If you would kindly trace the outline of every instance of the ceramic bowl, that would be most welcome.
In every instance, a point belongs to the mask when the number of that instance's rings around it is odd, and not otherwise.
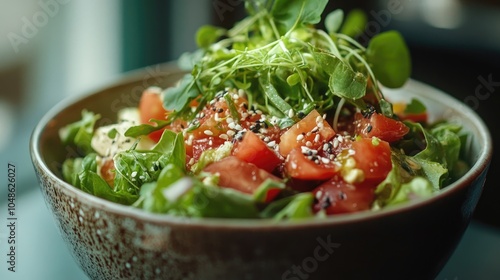
[[[427,199],[377,211],[334,216],[323,220],[305,220],[297,222],[279,222],[264,220],[191,219],[146,213],[137,209],[112,203],[85,193],[63,181],[60,170],[62,161],[75,152],[64,147],[57,136],[59,128],[80,118],[80,111],[85,108],[103,115],[100,124],[112,123],[119,108],[136,105],[144,88],[151,85],[168,86],[176,82],[183,74],[169,66],[154,66],[128,75],[107,88],[62,102],[47,113],[34,130],[31,141],[31,155],[43,195],[64,240],[81,268],[92,279],[376,279],[432,279],[437,275],[453,252],[467,227],[482,190],[492,153],[492,144],[488,130],[482,120],[468,107],[443,92],[416,81],[409,81],[403,89],[385,91],[391,100],[408,100],[417,96],[427,105],[434,120],[443,117],[462,124],[472,137],[469,159],[472,167],[464,177]]]

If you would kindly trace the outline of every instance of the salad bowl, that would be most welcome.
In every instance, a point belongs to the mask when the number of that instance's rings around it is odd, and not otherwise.
[[[92,279],[351,279],[431,279],[437,275],[453,252],[467,227],[482,191],[492,153],[492,143],[487,127],[474,111],[452,97],[428,85],[411,80],[398,90],[384,90],[390,101],[407,101],[416,96],[428,107],[431,120],[445,119],[461,124],[471,137],[467,159],[471,167],[463,177],[428,198],[378,210],[338,215],[321,219],[307,219],[296,221],[182,218],[150,213],[134,208],[117,204],[91,195],[63,181],[61,171],[63,160],[78,152],[64,147],[57,133],[61,127],[78,120],[83,109],[94,111],[102,116],[97,125],[115,123],[117,110],[137,105],[143,90],[152,85],[166,87],[174,84],[185,74],[170,64],[155,66],[161,71],[151,74],[151,68],[139,70],[121,78],[106,88],[64,101],[53,108],[39,123],[34,130],[30,145],[32,161],[40,183],[41,191],[64,241],[82,270]]]

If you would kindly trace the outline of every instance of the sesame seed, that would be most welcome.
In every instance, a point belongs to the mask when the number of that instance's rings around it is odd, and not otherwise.
[[[317,200],[318,198],[318,200],[322,197],[323,193],[320,189],[318,192],[317,191],[315,196]]]
[[[237,130],[242,130],[244,129],[240,126],[242,125],[237,124],[234,128]]]
[[[335,148],[336,149],[339,145],[339,141],[336,137],[333,141],[333,148]]]
[[[238,91],[238,95],[241,97],[243,97],[245,95],[245,91],[243,89],[239,89]]]
[[[226,140],[230,139],[229,138],[227,134],[221,134],[220,133],[219,138]]]
[[[329,162],[331,161],[327,158],[321,157],[321,161],[325,164],[331,163]]]
[[[226,133],[227,135],[231,137],[235,135],[235,131],[231,130],[228,130]]]
[[[323,150],[326,151],[328,150],[329,146],[326,142],[323,146]]]
[[[298,136],[297,134],[296,140],[299,141],[303,140],[304,139],[304,135],[300,134]]]
[[[267,144],[268,147],[272,147],[276,145],[276,142],[274,141],[272,141],[268,143]]]
[[[263,141],[265,142],[269,142],[270,140],[270,138],[266,136],[267,137],[264,137]]]
[[[315,143],[319,142],[320,138],[320,136],[321,135],[317,134],[314,139],[314,142],[317,142]]]
[[[311,133],[317,133],[319,131],[319,127],[317,126],[315,126],[311,131]]]
[[[315,121],[317,124],[324,122],[323,121],[322,117],[321,116],[317,116],[317,117]]]
[[[210,130],[206,130],[205,129],[204,134],[208,136],[212,136],[213,134],[214,133]]]
[[[236,123],[232,122],[228,124],[228,127],[231,129],[235,129],[236,125]]]
[[[295,114],[293,110],[294,109],[289,109],[288,113],[288,117],[291,118],[293,118]]]
[[[195,162],[194,158],[192,158],[190,159],[188,164],[191,165],[193,165]]]
[[[131,177],[136,177],[137,176],[137,172],[135,171],[134,170],[131,174]]]
[[[237,94],[235,94],[232,96],[234,100],[238,100],[240,96]]]
[[[312,147],[312,143],[309,141],[307,141],[306,144],[307,147]]]
[[[234,123],[234,121],[231,117],[227,117],[229,118],[226,118],[226,123],[231,124],[229,123]]]

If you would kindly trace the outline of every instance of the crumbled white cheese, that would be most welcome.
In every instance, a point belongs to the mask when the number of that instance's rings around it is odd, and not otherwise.
[[[97,128],[95,131],[91,141],[91,146],[99,155],[104,157],[108,156],[113,157],[116,153],[130,149],[137,139],[124,136],[125,133],[129,128],[140,124],[138,109],[132,108],[126,108],[118,112],[118,123]],[[142,137],[138,143],[137,149],[149,149],[155,144],[147,137]],[[116,133],[111,133],[114,129]],[[114,135],[114,138],[109,137]]]

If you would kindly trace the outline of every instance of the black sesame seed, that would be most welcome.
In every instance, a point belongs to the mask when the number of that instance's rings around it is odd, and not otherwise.
[[[305,113],[301,111],[297,113],[298,118],[302,119],[305,115]]]
[[[347,198],[347,197],[346,193],[345,193],[341,191],[340,191],[338,195],[339,199],[342,200],[346,200]]]
[[[322,209],[326,209],[330,207],[331,205],[331,201],[329,196],[327,196],[325,200],[323,202],[321,206]]]
[[[367,131],[369,134],[372,130],[372,125],[371,124],[367,126]]]

